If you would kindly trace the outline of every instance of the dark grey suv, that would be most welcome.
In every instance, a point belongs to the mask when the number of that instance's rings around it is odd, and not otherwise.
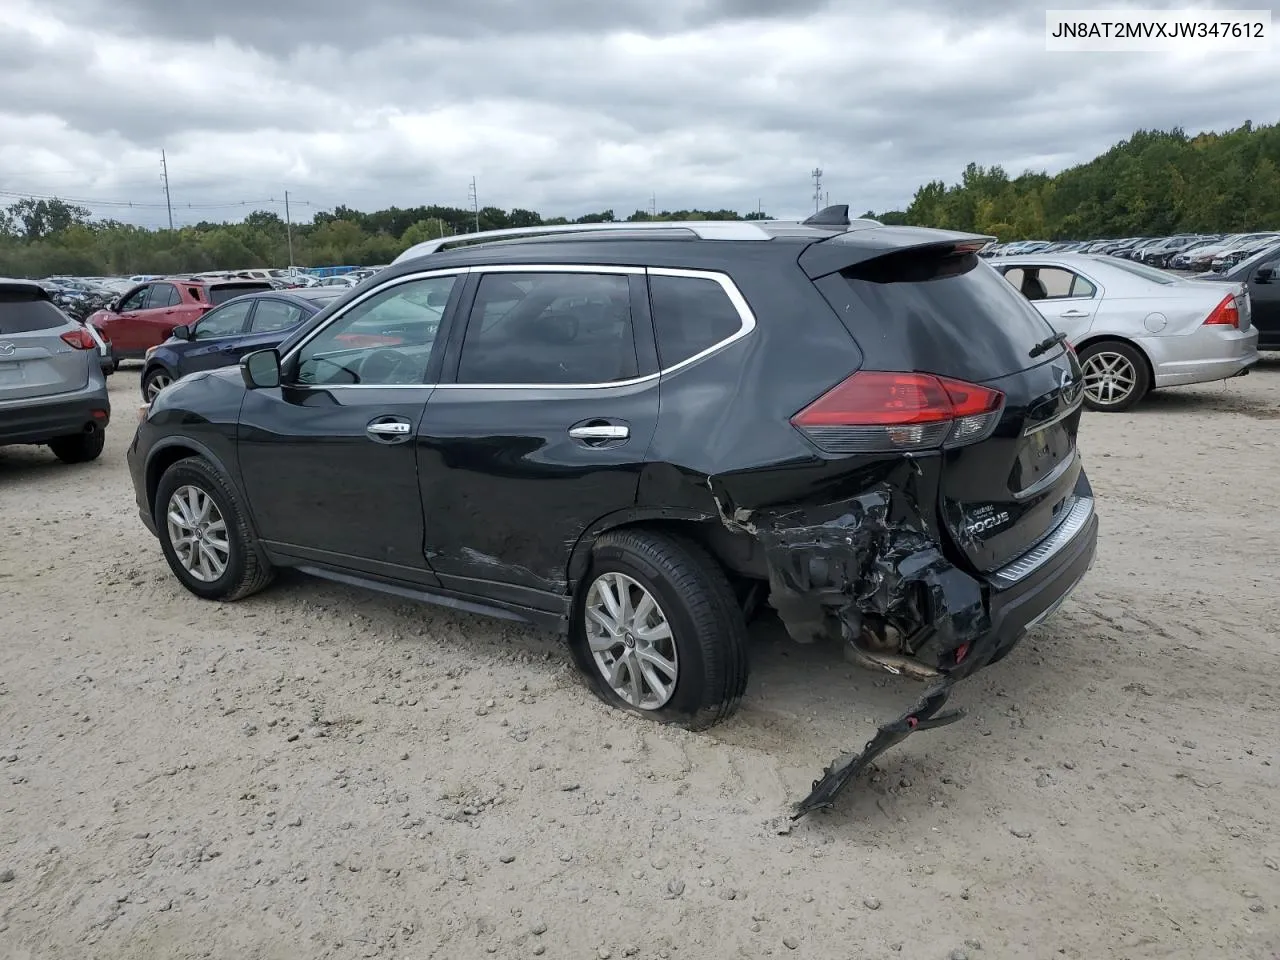
[[[264,588],[279,567],[562,631],[584,678],[605,702],[657,720],[700,729],[731,716],[747,688],[747,620],[771,609],[797,642],[833,641],[861,666],[932,681],[922,703],[883,728],[863,756],[836,766],[800,808],[824,806],[871,757],[910,732],[955,719],[939,713],[951,684],[1004,656],[1030,626],[1046,619],[1086,573],[1096,548],[1094,500],[1076,445],[1084,382],[1071,348],[978,253],[987,237],[850,220],[844,207],[805,222],[576,225],[434,241],[413,249],[305,323],[276,349],[251,353],[235,368],[190,375],[157,394],[128,454],[139,509],[180,583],[201,598],[232,601]]]
[[[47,444],[58,458],[69,464],[93,460],[101,454],[111,413],[107,386],[100,358],[100,344],[82,324],[66,316],[53,302],[47,290],[33,282],[0,278],[0,444]]]

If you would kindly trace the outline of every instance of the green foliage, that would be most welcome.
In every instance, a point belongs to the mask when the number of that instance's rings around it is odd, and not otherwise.
[[[0,211],[0,276],[99,275],[128,275],[136,273],[176,273],[283,266],[289,262],[290,230],[275,211],[255,210],[239,223],[202,223],[174,230],[149,230],[113,221],[89,221],[90,211],[57,200],[22,200]],[[435,205],[405,209],[394,207],[367,214],[344,206],[316,214],[310,224],[295,224],[291,227],[294,262],[300,266],[385,264],[414,243],[476,230],[477,211]],[[586,214],[571,221],[562,217],[545,219],[535,211],[519,208],[508,211],[486,206],[477,212],[480,230],[576,223],[616,222],[613,209]],[[658,214],[658,220],[743,219],[736,211],[683,211]],[[627,220],[651,219],[638,212]]]
[[[1004,241],[1020,239],[1077,239],[1203,232],[1239,232],[1280,228],[1280,125],[1257,126],[1247,122],[1233,131],[1188,137],[1182,129],[1140,131],[1093,160],[1055,175],[1027,172],[1013,179],[999,166],[985,168],[970,162],[958,183],[948,186],[938,179],[919,188],[904,216],[907,223],[994,235]],[[878,216],[888,224],[893,213]]]

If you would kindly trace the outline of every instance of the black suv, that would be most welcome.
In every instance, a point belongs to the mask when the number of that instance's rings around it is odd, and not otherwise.
[[[850,219],[842,206],[803,221],[616,224],[502,231],[423,243],[316,315],[276,349],[251,353],[236,367],[191,376],[160,393],[144,414],[128,456],[141,515],[183,586],[204,599],[235,600],[265,587],[278,567],[562,631],[587,682],[607,703],[694,729],[733,714],[747,684],[746,622],[765,599],[798,642],[834,638],[858,664],[934,681],[922,704],[881,730],[875,750],[954,715],[935,716],[951,683],[1004,656],[1029,626],[1047,617],[1085,574],[1096,550],[1094,499],[1076,448],[1083,382],[1075,355],[1026,301],[976,254],[991,238]],[[859,767],[844,765],[801,808],[826,805]]]

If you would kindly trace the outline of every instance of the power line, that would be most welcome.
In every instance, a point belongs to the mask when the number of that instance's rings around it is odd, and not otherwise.
[[[272,197],[258,199],[216,202],[212,201],[196,201],[173,204],[165,202],[74,197],[64,195],[0,190],[0,197],[51,201],[58,200],[62,202],[88,206],[168,210],[172,207],[181,210],[222,209],[271,204],[284,204],[285,200]],[[312,202],[289,197],[289,204],[312,207],[323,206]]]

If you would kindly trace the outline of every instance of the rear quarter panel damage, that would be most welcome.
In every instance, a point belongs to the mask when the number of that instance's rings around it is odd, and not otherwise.
[[[734,494],[742,485],[739,477],[713,477],[707,482],[723,525],[754,537],[763,548],[770,589],[770,601],[794,639],[803,643],[833,636],[864,650],[912,658],[930,670],[946,672],[955,665],[957,649],[974,644],[990,627],[982,584],[948,559],[933,520],[936,514],[938,459],[933,457],[884,463],[830,485],[819,485],[809,496],[787,504],[746,505]]]

